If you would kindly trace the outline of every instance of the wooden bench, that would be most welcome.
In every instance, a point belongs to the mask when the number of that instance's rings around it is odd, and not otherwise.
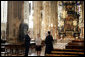
[[[21,45],[23,44],[3,44],[4,47],[5,45],[5,55],[8,56],[14,55],[18,55],[21,54],[19,53],[24,54],[24,48],[25,50],[24,46]],[[18,51],[23,50],[22,53]]]

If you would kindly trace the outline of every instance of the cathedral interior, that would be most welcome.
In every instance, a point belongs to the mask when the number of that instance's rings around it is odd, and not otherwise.
[[[24,35],[26,35],[27,31],[30,31],[30,35],[31,41],[30,43],[31,45],[29,49],[29,53],[28,56],[38,56],[36,55],[35,46],[36,46],[35,42],[35,38],[37,38],[37,34],[40,34],[40,38],[42,39],[42,48],[40,57],[41,56],[80,56],[84,55],[84,1],[1,1],[1,56],[24,56],[25,49],[24,46]],[[44,54],[45,50],[45,46],[44,42],[48,31],[50,31],[52,36],[53,36],[53,41],[54,39],[53,46],[54,50],[50,53],[52,54]]]

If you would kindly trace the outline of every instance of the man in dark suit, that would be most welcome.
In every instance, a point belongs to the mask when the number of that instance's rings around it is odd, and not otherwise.
[[[29,35],[30,31],[26,33],[28,34],[25,35],[25,56],[28,56],[29,48],[30,44],[30,40],[31,40]]]
[[[48,31],[48,35],[45,40],[46,47],[45,50],[45,54],[50,54],[53,49],[53,38],[51,34],[50,36],[50,31]]]

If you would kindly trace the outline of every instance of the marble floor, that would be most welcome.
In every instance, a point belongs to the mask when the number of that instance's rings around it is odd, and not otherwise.
[[[67,44],[69,42],[75,39],[71,38],[73,39],[67,38],[63,39],[57,39],[57,41],[54,41],[53,47],[55,48],[53,49],[65,49],[65,47]],[[32,49],[30,49],[28,56],[37,56],[36,50],[34,49],[30,50]],[[40,56],[45,56],[45,47],[46,46],[42,47],[41,54]]]
[[[28,56],[37,56],[37,53],[35,49],[33,49],[31,50],[30,48]],[[45,56],[45,52],[44,54],[45,50],[45,46],[43,47],[42,48],[40,56]]]

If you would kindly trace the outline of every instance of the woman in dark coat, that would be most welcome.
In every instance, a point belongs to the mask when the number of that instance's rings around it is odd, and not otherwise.
[[[28,56],[30,43],[31,38],[30,38],[29,34],[30,30],[28,33],[28,34],[25,35],[25,56]]]
[[[53,38],[51,34],[50,36],[50,31],[48,31],[48,35],[45,40],[46,47],[45,50],[45,54],[50,54],[53,49]]]

